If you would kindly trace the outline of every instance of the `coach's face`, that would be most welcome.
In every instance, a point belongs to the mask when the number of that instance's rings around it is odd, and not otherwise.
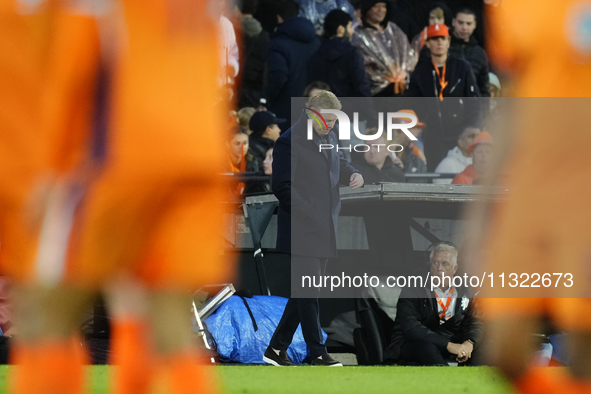
[[[325,125],[324,122],[320,121],[320,125],[310,116],[309,116],[312,121],[313,127],[317,134],[321,136],[325,136],[333,129],[335,124],[337,120],[337,115],[331,113],[322,114],[328,128],[328,130]]]
[[[443,281],[443,277],[453,277],[456,272],[458,267],[454,262],[454,253],[450,251],[438,251],[433,254],[431,261],[431,276],[439,276]]]

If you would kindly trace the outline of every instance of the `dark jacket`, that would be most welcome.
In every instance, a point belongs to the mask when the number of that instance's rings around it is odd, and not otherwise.
[[[427,172],[427,167],[425,162],[419,157],[412,153],[412,148],[405,150],[404,154],[401,158],[402,162],[404,166],[404,172],[408,174],[412,174],[423,173]]]
[[[251,134],[249,137],[249,149],[252,153],[254,157],[258,160],[259,166],[259,172],[263,173],[263,163],[266,157],[267,151],[274,146],[275,142],[272,140],[264,137]]]
[[[272,191],[279,200],[277,248],[283,252],[318,258],[329,258],[337,256],[336,241],[337,220],[341,206],[339,194],[339,184],[347,185],[352,174],[358,171],[348,164],[342,153],[334,150],[319,152],[319,138],[315,132],[313,141],[307,139],[307,117],[303,112],[298,121],[277,140],[273,153]],[[337,136],[331,131],[328,135],[328,143],[337,146]]]
[[[386,157],[386,161],[381,169],[378,169],[377,167],[366,162],[362,153],[357,153],[352,155],[352,164],[363,176],[366,184],[384,182],[405,182],[404,173],[402,169],[394,164],[390,156]]]
[[[470,38],[468,42],[459,39],[451,32],[451,44],[449,50],[449,55],[457,58],[466,60],[470,65],[471,67],[481,94],[484,97],[490,96],[489,67],[488,57],[485,51],[478,43],[473,34]]]
[[[308,83],[315,81],[321,81],[327,83],[330,87],[332,92],[339,97],[371,97],[370,85],[365,70],[363,57],[357,48],[352,45],[349,39],[342,37],[336,37],[324,41],[317,52],[313,55],[308,65]]]
[[[408,287],[403,289],[397,305],[397,312],[391,342],[385,353],[385,359],[395,361],[399,359],[401,347],[407,342],[427,341],[433,343],[441,350],[446,350],[448,342],[461,343],[469,339],[474,342],[477,347],[482,339],[482,324],[476,318],[474,308],[474,301],[465,287],[456,287],[458,296],[455,306],[454,316],[448,320],[444,324],[440,324],[436,298],[429,288],[414,288]],[[469,300],[464,302],[463,298]]]
[[[479,97],[480,93],[473,73],[469,64],[464,60],[448,56],[446,63],[446,80],[449,82],[443,91],[443,97]],[[411,75],[409,88],[404,95],[411,97],[438,97],[441,87],[439,80],[436,74],[434,66],[431,61],[420,61]]]
[[[267,32],[263,31],[260,23],[255,19],[251,17],[244,17],[241,19],[243,40],[243,47],[240,54],[241,65],[240,70],[240,90],[238,100],[238,108],[242,108],[248,106],[257,107],[264,96],[264,91],[269,41],[269,36]]]
[[[291,120],[291,97],[301,97],[307,84],[306,70],[310,59],[320,46],[320,41],[311,22],[301,17],[295,17],[284,21],[272,36],[269,46],[268,61],[268,73],[266,93],[269,110],[275,113],[280,118]],[[286,125],[279,125],[283,129]]]

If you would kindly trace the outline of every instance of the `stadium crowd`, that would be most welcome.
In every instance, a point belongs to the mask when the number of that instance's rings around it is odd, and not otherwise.
[[[431,182],[430,178],[412,179],[412,173],[440,173],[432,177],[434,183],[470,184],[484,175],[491,155],[478,155],[484,148],[476,148],[476,155],[481,158],[480,172],[472,167],[474,139],[481,131],[488,115],[495,107],[494,99],[500,95],[500,79],[490,72],[487,52],[478,42],[485,39],[482,1],[431,1],[419,2],[359,0],[294,1],[243,0],[235,5],[231,14],[220,23],[225,48],[226,82],[236,104],[237,131],[228,145],[230,161],[228,172],[246,172],[258,176],[256,181],[247,181],[238,187],[239,194],[268,192],[271,186],[259,177],[270,174],[270,166],[265,170],[263,164],[280,133],[288,129],[292,121],[291,99],[295,97],[311,97],[321,90],[332,91],[338,98],[409,98],[404,101],[372,101],[372,109],[361,113],[361,133],[370,134],[376,132],[378,111],[399,111],[411,113],[421,119],[412,131],[417,140],[413,141],[399,130],[383,143],[401,144],[403,150],[389,155],[361,152],[343,151],[348,160],[356,162],[369,176],[369,182]],[[487,143],[486,151],[492,150],[492,139],[489,135],[475,144]],[[467,170],[470,176],[455,176]],[[429,99],[416,102],[416,97]]]

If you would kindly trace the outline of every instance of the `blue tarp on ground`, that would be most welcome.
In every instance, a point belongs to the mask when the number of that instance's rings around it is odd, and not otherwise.
[[[205,319],[205,323],[217,344],[217,351],[222,362],[234,362],[248,364],[264,364],[262,358],[264,352],[268,345],[282,315],[287,302],[286,298],[274,296],[255,296],[251,298],[246,298],[259,330],[255,331],[252,320],[242,299],[237,296],[232,296],[219,307],[214,314]],[[299,326],[294,336],[292,343],[287,352],[290,359],[297,364],[301,364],[309,354],[307,346],[302,335],[301,326]],[[323,337],[326,341],[326,333],[323,332]]]

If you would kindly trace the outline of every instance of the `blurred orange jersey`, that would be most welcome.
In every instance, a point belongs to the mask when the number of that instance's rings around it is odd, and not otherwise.
[[[89,133],[98,47],[96,27],[93,18],[68,12],[62,7],[52,4],[34,10],[15,0],[1,0],[0,5],[0,73],[3,81],[0,88],[0,237],[2,244],[0,259],[3,272],[12,276],[21,277],[30,270],[36,253],[35,242],[37,233],[33,215],[30,209],[33,205],[34,195],[48,180],[72,170],[84,158]]]
[[[492,63],[513,77],[516,85],[514,96],[519,97],[586,97],[591,95],[591,8],[591,0],[547,0],[533,4],[529,2],[516,0],[501,0],[497,6],[487,6],[490,38],[488,50]]]
[[[95,286],[118,270],[130,270],[154,286],[188,287],[220,280],[229,269],[221,260],[224,199],[229,186],[217,175],[225,162],[226,103],[221,103],[217,79],[219,68],[217,29],[204,1],[182,2],[161,0],[148,3],[130,0],[121,2],[107,14],[84,16],[84,10],[65,10],[51,2],[25,16],[15,12],[15,4],[3,8],[3,18],[14,23],[5,27],[2,61],[8,62],[4,76],[16,70],[23,74],[24,83],[16,79],[11,91],[7,86],[0,97],[10,105],[10,97],[25,85],[28,89],[17,111],[7,115],[20,131],[17,142],[1,137],[13,154],[0,158],[7,168],[16,168],[24,163],[28,173],[15,172],[10,175],[24,186],[10,201],[19,209],[10,208],[4,218],[3,245],[7,251],[19,244],[12,240],[15,224],[26,241],[13,253],[8,253],[4,268],[20,280]],[[42,223],[26,223],[24,219],[29,212],[29,202],[39,179],[51,176],[53,194],[46,198]],[[3,197],[14,193],[9,186],[0,191]],[[12,35],[16,26],[22,30],[22,36]],[[12,52],[20,46],[25,49],[22,53]],[[21,145],[24,152],[13,151]],[[28,226],[37,230],[29,234]],[[17,254],[21,261],[14,265]],[[92,156],[98,152],[99,160]]]
[[[67,275],[76,282],[95,285],[124,266],[153,287],[178,287],[190,289],[201,283],[215,283],[226,277],[230,267],[219,257],[223,247],[223,218],[228,185],[219,175],[226,162],[227,120],[228,106],[222,99],[217,77],[220,71],[217,21],[212,18],[204,0],[183,2],[161,0],[148,2],[127,0],[122,2],[124,19],[123,36],[112,76],[110,119],[107,140],[108,153],[102,174],[89,191],[89,197],[81,211],[81,229],[75,261]]]
[[[575,285],[567,292],[565,287],[532,289],[515,289],[505,292],[506,296],[529,296],[538,298],[505,299],[484,299],[482,304],[489,318],[505,315],[532,315],[548,313],[562,330],[591,330],[591,275],[589,246],[591,242],[588,226],[591,221],[591,190],[587,181],[591,176],[591,163],[586,159],[591,145],[591,133],[586,132],[590,124],[591,92],[591,1],[575,0],[548,0],[535,5],[526,2],[503,0],[498,7],[489,7],[489,21],[491,25],[490,50],[492,61],[509,74],[515,86],[514,96],[528,98],[512,99],[513,123],[511,127],[518,132],[510,134],[512,154],[503,172],[508,174],[507,183],[515,186],[510,200],[500,205],[495,211],[488,247],[495,273],[571,273]],[[568,138],[563,137],[568,129]]]

